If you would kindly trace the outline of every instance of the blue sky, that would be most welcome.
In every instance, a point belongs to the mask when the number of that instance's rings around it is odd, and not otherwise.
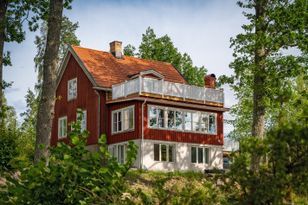
[[[207,68],[209,73],[214,73],[218,76],[225,74],[229,75],[233,72],[227,67],[232,60],[232,50],[230,47],[230,38],[241,32],[241,27],[245,22],[241,9],[236,4],[236,0],[210,0],[196,1],[190,0],[186,1],[182,0],[162,0],[150,1],[134,0],[130,1],[120,0],[111,1],[103,0],[73,0],[72,10],[65,11],[65,14],[74,22],[79,21],[79,28],[76,33],[81,42],[81,46],[102,50],[109,51],[109,42],[116,40],[121,40],[124,46],[131,43],[137,47],[140,44],[142,35],[148,26],[152,27],[158,36],[168,34],[181,52],[187,52],[191,56],[194,63],[199,66],[203,65]],[[36,33],[30,32],[26,29],[26,40],[20,44],[14,43],[5,44],[5,49],[11,52],[13,66],[4,69],[4,79],[9,82],[14,81],[13,86],[5,90],[5,94],[9,105],[14,106],[18,115],[26,109],[25,96],[28,89],[34,89],[34,85],[36,81],[36,76],[33,59],[36,52],[34,41]],[[228,87],[225,87],[225,103],[228,108],[236,102],[233,94]],[[227,132],[232,128],[226,128]]]

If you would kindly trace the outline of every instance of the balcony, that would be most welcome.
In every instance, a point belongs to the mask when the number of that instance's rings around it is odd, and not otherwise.
[[[174,98],[178,99],[182,101],[197,101],[203,104],[209,103],[213,103],[224,104],[224,94],[222,89],[215,89],[195,86],[191,85],[169,82],[162,79],[158,79],[146,77],[140,77],[118,84],[112,86],[112,101],[121,98],[125,98],[130,96],[134,94],[158,97],[170,99],[170,98]]]

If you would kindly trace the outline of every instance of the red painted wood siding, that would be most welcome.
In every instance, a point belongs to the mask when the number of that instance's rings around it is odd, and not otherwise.
[[[148,128],[148,105],[144,107],[144,111],[145,115],[144,120],[145,131],[144,136],[145,139],[157,140],[168,141],[182,142],[189,143],[204,144],[219,145],[223,145],[223,113],[221,112],[216,112],[217,114],[217,121],[216,119],[217,127],[217,135],[216,135],[197,133],[178,131],[165,130],[152,128]],[[214,111],[195,109],[193,107],[188,110],[192,110],[205,111],[212,112]],[[187,108],[177,106],[171,106],[174,107],[185,109],[189,109]],[[166,106],[161,104],[159,105],[162,106]],[[151,105],[155,105],[153,104],[151,103]]]
[[[69,60],[66,68],[63,74],[62,78],[56,91],[57,100],[56,100],[55,104],[53,124],[52,128],[51,145],[56,145],[58,138],[58,118],[60,117],[67,116],[68,130],[70,130],[70,123],[76,120],[76,114],[77,108],[84,109],[87,111],[87,129],[90,133],[88,140],[88,144],[96,144],[98,140],[98,116],[98,96],[94,89],[92,88],[93,86],[75,59],[71,56]],[[67,99],[67,86],[68,80],[72,79],[77,77],[77,99],[69,101]],[[63,139],[61,141],[67,141],[67,139]]]
[[[108,105],[108,115],[107,119],[108,123],[107,136],[107,143],[110,144],[126,141],[140,138],[141,136],[141,110],[142,102],[138,101],[133,101],[129,102],[125,102],[114,104]],[[135,107],[135,113],[134,118],[135,116],[134,124],[135,122],[134,130],[115,134],[112,134],[112,126],[111,117],[112,111],[130,106],[132,105],[136,106]]]

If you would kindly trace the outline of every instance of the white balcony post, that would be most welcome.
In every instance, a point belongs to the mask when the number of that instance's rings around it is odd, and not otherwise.
[[[204,100],[204,104],[205,104],[206,98],[206,88],[204,86],[204,95],[203,96]]]
[[[162,79],[161,82],[161,89],[162,97],[164,97],[164,79]]]
[[[139,75],[139,90],[138,88],[139,92],[139,95],[141,95],[142,89],[142,84],[143,86],[142,79],[141,75]]]
[[[183,98],[185,102],[186,96],[186,84],[183,84]]]

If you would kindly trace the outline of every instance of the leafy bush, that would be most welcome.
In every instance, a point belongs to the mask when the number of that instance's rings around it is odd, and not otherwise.
[[[123,177],[134,162],[137,150],[136,146],[133,142],[129,142],[128,147],[126,164],[121,165],[108,153],[104,136],[99,139],[99,148],[97,152],[92,152],[86,149],[86,140],[88,135],[87,131],[81,132],[80,125],[80,121],[72,125],[73,130],[69,135],[71,145],[60,143],[55,147],[50,149],[50,155],[48,159],[42,160],[38,163],[29,167],[24,167],[20,169],[20,176],[17,178],[7,176],[7,184],[0,193],[0,204],[93,204],[109,204],[119,200],[125,188],[123,181]]]
[[[17,156],[18,153],[16,147],[16,133],[13,131],[6,130],[2,129],[0,132],[0,172],[13,170],[13,168],[10,162],[13,159]]]

